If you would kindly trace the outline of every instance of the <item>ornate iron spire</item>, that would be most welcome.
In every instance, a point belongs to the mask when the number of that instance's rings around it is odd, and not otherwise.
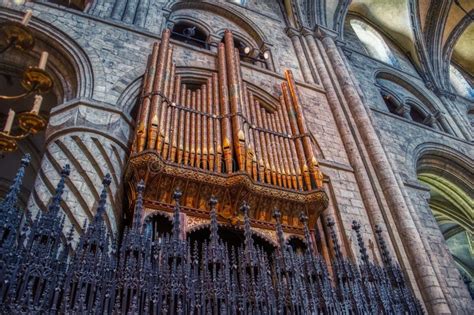
[[[361,257],[364,264],[369,265],[369,257],[367,253],[367,248],[366,250],[365,244],[360,231],[361,227],[360,223],[354,220],[352,223],[352,229],[356,232],[359,249],[360,253],[361,253]]]
[[[137,188],[137,197],[135,205],[133,223],[133,230],[138,231],[141,229],[142,223],[143,201],[143,194],[145,187],[145,185],[143,179],[137,184],[136,190]]]
[[[314,249],[308,226],[308,217],[306,213],[305,212],[301,212],[299,216],[299,219],[301,223],[302,221],[304,228],[304,233],[307,246],[307,250],[312,252]]]
[[[110,174],[106,174],[102,181],[103,187],[101,192],[95,217],[94,218],[94,222],[97,221],[103,220],[103,215],[105,214],[106,210],[107,194],[107,190],[111,182],[111,178]]]
[[[31,160],[30,154],[26,154],[22,157],[20,168],[19,168],[6,196],[0,203],[0,214],[16,207],[17,202],[26,168],[29,164]]]
[[[31,159],[30,154],[25,154],[21,161],[21,164],[11,185],[8,192],[3,200],[0,201],[0,241],[1,239],[0,248],[2,247],[6,248],[12,246],[21,221],[21,217],[22,213],[17,209],[18,196],[20,192],[21,187],[26,168],[29,164]]]
[[[385,266],[387,266],[387,267],[392,265],[392,259],[391,257],[384,239],[382,235],[382,228],[378,225],[375,226],[376,239],[379,245],[381,252],[382,256],[382,260]]]
[[[174,201],[175,199],[175,204],[173,214],[173,223],[172,236],[174,241],[178,241],[180,238],[180,233],[181,229],[180,224],[180,200],[182,196],[182,191],[178,188],[174,191],[173,196]]]
[[[250,222],[249,213],[248,213],[250,208],[247,202],[245,201],[241,204],[240,210],[244,216],[244,226],[245,248],[245,254],[247,261],[248,264],[253,265],[255,262],[255,250],[252,235]]]

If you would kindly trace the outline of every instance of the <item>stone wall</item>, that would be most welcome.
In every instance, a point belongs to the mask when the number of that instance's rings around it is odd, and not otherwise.
[[[457,118],[472,104],[468,101],[442,99],[426,88],[408,59],[395,47],[391,46],[400,62],[400,69],[395,69],[368,56],[347,24],[342,42],[332,34],[288,27],[278,1],[251,0],[244,6],[223,1],[175,1],[145,0],[133,1],[117,0],[95,1],[85,13],[41,2],[17,6],[3,0],[0,18],[20,19],[26,7],[34,10],[31,27],[48,38],[51,33],[59,34],[65,41],[51,41],[51,54],[66,52],[65,56],[75,65],[73,74],[84,84],[78,86],[72,98],[52,110],[46,137],[46,148],[30,203],[32,209],[45,209],[62,165],[69,162],[72,170],[63,204],[67,217],[67,226],[73,226],[79,233],[85,219],[90,220],[98,198],[101,177],[108,172],[112,175],[107,213],[107,224],[116,236],[124,217],[123,200],[123,172],[127,161],[134,121],[130,114],[136,102],[148,55],[154,42],[159,41],[161,32],[169,24],[193,19],[206,27],[212,41],[219,42],[224,29],[228,28],[262,48],[269,49],[271,55],[269,71],[242,61],[243,80],[278,100],[278,85],[284,80],[283,71],[289,69],[293,71],[302,96],[306,122],[319,149],[318,159],[326,177],[325,182],[331,204],[322,217],[336,217],[344,252],[351,257],[357,257],[356,242],[350,226],[353,220],[361,221],[364,239],[373,241],[375,224],[381,225],[390,238],[389,249],[404,268],[418,297],[423,298],[427,310],[435,312],[469,312],[467,292],[458,278],[452,259],[416,184],[416,161],[420,146],[427,143],[439,143],[466,156],[473,156],[472,145],[464,138],[465,130],[471,130],[467,122]],[[413,98],[417,95],[400,88],[400,78],[408,78],[415,90],[424,95],[432,107],[442,112],[449,130],[428,127],[390,113],[381,98],[377,76],[383,72],[395,74],[398,81],[391,88]],[[203,49],[172,40],[175,46],[174,59],[178,68],[215,69],[216,51]],[[413,243],[421,249],[417,258],[410,250],[413,230],[419,243]],[[371,247],[370,257],[379,257],[378,247]],[[452,109],[459,104],[460,109],[454,114]]]

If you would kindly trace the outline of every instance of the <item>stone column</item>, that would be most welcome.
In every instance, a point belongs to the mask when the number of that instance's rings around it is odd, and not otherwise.
[[[358,184],[365,207],[367,210],[369,220],[373,229],[377,224],[385,229],[385,223],[376,197],[368,175],[360,154],[360,150],[355,141],[339,99],[336,91],[331,81],[331,77],[327,69],[317,45],[313,34],[307,33],[305,37],[314,60],[317,72],[320,74],[321,82],[326,92],[327,99],[342,139],[345,149],[348,154],[349,161],[354,170],[354,174]]]
[[[370,119],[366,109],[350,79],[349,75],[333,38],[324,35],[322,41],[335,72],[344,96],[348,103],[351,112],[366,148],[375,170],[380,184],[390,207],[395,217],[398,230],[402,237],[412,266],[414,268],[417,282],[421,289],[425,304],[429,309],[430,312],[440,314],[450,313],[449,307],[443,292],[423,243],[394,174]]]
[[[76,236],[81,232],[85,219],[90,223],[95,212],[100,193],[102,179],[108,172],[111,176],[112,181],[109,187],[105,222],[112,235],[116,237],[123,218],[122,209],[122,199],[123,193],[122,180],[128,152],[128,144],[131,134],[131,125],[129,119],[116,108],[91,101],[79,100],[64,104],[53,109],[47,130],[46,139],[46,149],[41,163],[41,167],[28,203],[28,208],[33,216],[40,210],[46,210],[56,183],[59,179],[61,168],[66,164],[70,164],[71,172],[66,184],[64,199],[61,205],[66,216],[65,229],[69,230],[72,224]]]
[[[444,113],[440,111],[437,111],[433,113],[434,117],[441,125],[444,130],[445,131],[453,135],[455,134],[454,131],[450,125],[447,121]]]
[[[290,27],[286,29],[287,36],[288,35],[289,36],[293,44],[295,50],[296,56],[297,57],[304,80],[307,83],[314,83],[310,69],[308,62],[307,64],[307,59],[304,52],[300,39],[300,33],[295,29]]]
[[[405,118],[411,120],[410,112],[411,110],[411,106],[406,104],[400,104],[396,109],[397,113],[404,117]]]

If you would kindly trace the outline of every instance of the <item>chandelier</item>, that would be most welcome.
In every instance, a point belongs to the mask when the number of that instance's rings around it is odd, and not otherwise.
[[[24,90],[21,94],[12,96],[6,95],[0,95],[0,100],[15,100],[25,98],[31,95],[35,95],[31,111],[16,114],[14,110],[10,109],[3,130],[0,131],[0,152],[13,152],[19,147],[17,142],[37,133],[45,128],[47,123],[46,119],[39,114],[43,99],[41,95],[50,91],[53,85],[52,76],[45,71],[48,57],[48,53],[45,50],[41,55],[38,65],[29,67],[24,70],[22,77],[21,85]],[[21,22],[13,21],[7,21],[0,23],[0,36],[3,40],[0,43],[0,55],[11,49],[16,49],[22,51],[31,51],[35,44],[35,42],[32,31],[27,27],[32,15],[32,10],[27,10]],[[16,115],[20,131],[21,130],[19,134],[12,134],[12,129]]]

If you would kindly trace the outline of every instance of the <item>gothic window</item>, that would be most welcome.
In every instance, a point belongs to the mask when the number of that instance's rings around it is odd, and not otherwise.
[[[410,116],[412,119],[414,121],[418,123],[424,124],[425,116],[419,109],[412,105],[411,108],[410,112]]]
[[[450,66],[450,80],[454,90],[462,96],[472,100],[474,100],[474,90],[473,86],[469,83],[463,75],[455,66],[451,65]]]
[[[263,52],[258,49],[252,47],[252,45],[248,44],[243,41],[239,39],[234,37],[234,45],[239,51],[240,59],[241,61],[255,65],[265,69],[269,69],[268,68],[267,60],[269,59],[269,51]],[[222,38],[221,42],[224,42],[224,38]]]
[[[380,34],[373,28],[369,25],[362,21],[355,19],[351,19],[350,23],[353,29],[357,36],[364,46],[368,54],[372,57],[381,61],[389,64],[396,67],[400,67],[398,61]]]
[[[48,2],[64,6],[70,8],[75,9],[80,11],[84,11],[93,1],[91,0],[49,0],[43,2]],[[14,2],[19,3],[23,3],[27,1],[22,0],[17,0]],[[36,0],[35,2],[42,2],[37,0]]]
[[[247,1],[248,0],[228,0],[228,2],[237,4],[241,5],[245,5]]]
[[[202,48],[209,49],[209,46],[207,42],[208,35],[201,29],[195,25],[191,23],[185,22],[180,22],[175,24],[172,30],[171,38],[182,42]]]

